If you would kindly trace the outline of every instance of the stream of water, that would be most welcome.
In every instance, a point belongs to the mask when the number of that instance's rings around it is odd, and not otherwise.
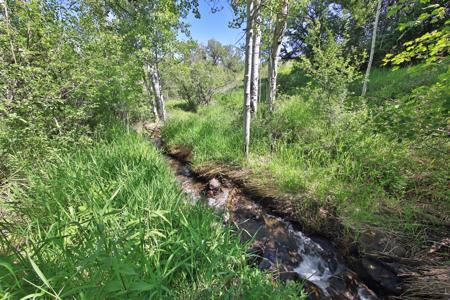
[[[359,280],[356,274],[347,267],[331,242],[321,238],[307,236],[285,220],[267,213],[264,208],[247,197],[242,191],[226,178],[214,179],[208,182],[201,181],[192,173],[187,165],[171,157],[167,157],[171,167],[175,173],[182,189],[188,196],[189,201],[195,204],[201,200],[223,216],[225,223],[232,225],[237,229],[243,242],[252,241],[250,252],[254,254],[251,263],[262,270],[266,270],[272,273],[275,278],[282,280],[296,280],[303,281],[312,299],[378,299],[374,292]]]

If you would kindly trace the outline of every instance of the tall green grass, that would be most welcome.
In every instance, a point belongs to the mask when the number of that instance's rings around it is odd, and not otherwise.
[[[450,59],[446,59],[437,63],[425,64],[419,64],[407,67],[397,69],[385,68],[374,68],[370,75],[370,80],[368,86],[368,90],[367,94],[369,101],[394,99],[400,97],[410,94],[412,90],[418,87],[427,87],[431,86],[439,81],[439,77],[448,72],[450,65]],[[361,92],[361,88],[362,84],[358,83],[351,87],[358,96]]]
[[[265,113],[263,104],[257,119],[252,122],[251,153],[249,159],[245,160],[242,155],[242,93],[234,91],[220,97],[214,105],[202,108],[196,114],[173,110],[171,120],[163,129],[163,136],[169,145],[184,144],[193,147],[194,164],[199,165],[212,162],[225,162],[239,165],[253,170],[253,175],[262,185],[273,187],[281,193],[289,193],[299,198],[299,218],[309,213],[312,219],[319,216],[318,207],[324,206],[335,212],[343,222],[353,227],[364,227],[369,224],[405,231],[415,236],[420,231],[445,222],[446,214],[450,209],[446,194],[448,173],[445,162],[448,146],[441,137],[434,138],[437,149],[430,149],[422,138],[421,125],[413,120],[425,120],[427,115],[418,115],[403,126],[395,126],[396,119],[387,125],[379,124],[380,116],[389,116],[383,111],[375,117],[370,108],[362,105],[356,109],[346,111],[338,120],[330,120],[320,110],[312,97],[294,86],[288,88],[296,93],[292,96],[282,95],[278,101],[277,109],[273,115]],[[401,70],[382,79],[386,71],[376,71],[370,86],[374,89],[384,88],[385,92],[394,95],[395,90],[402,95],[413,85],[432,84],[449,68],[447,64],[431,69],[433,76],[420,80],[417,72],[422,69],[418,65],[411,69]],[[414,135],[405,135],[404,127],[417,129]],[[294,82],[300,78],[296,72],[293,79],[285,82]],[[288,65],[284,77],[294,70]],[[412,73],[416,78],[413,82],[402,82],[410,79]],[[313,208],[312,212],[305,211],[305,207]],[[391,81],[394,76],[400,81]],[[420,97],[430,97],[425,93]]]
[[[297,298],[302,293],[298,284],[285,285],[273,282],[270,276],[248,266],[245,245],[241,245],[231,229],[224,227],[219,217],[201,205],[188,205],[170,170],[160,154],[142,137],[135,134],[126,135],[123,129],[118,127],[112,129],[91,146],[80,149],[68,149],[41,162],[31,163],[21,160],[13,167],[26,177],[13,186],[9,201],[1,204],[6,216],[1,225],[2,232],[0,258],[0,295],[2,299],[16,299],[20,297],[58,299],[240,299]]]

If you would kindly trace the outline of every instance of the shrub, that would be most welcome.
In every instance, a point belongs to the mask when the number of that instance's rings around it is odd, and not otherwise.
[[[133,58],[126,55],[121,48],[122,38],[112,31],[90,25],[93,17],[86,8],[76,16],[52,2],[44,1],[26,2],[8,1],[12,21],[0,20],[0,31],[10,33],[0,35],[0,114],[2,130],[0,149],[10,155],[18,152],[28,156],[39,157],[47,152],[53,145],[60,144],[83,143],[88,140],[97,125],[105,118],[126,113],[142,106],[141,91],[138,81],[141,72]],[[64,17],[57,16],[64,11]]]
[[[303,55],[299,65],[306,73],[311,80],[308,84],[307,88],[312,97],[323,111],[327,112],[331,119],[335,119],[340,116],[343,110],[344,102],[347,98],[349,94],[348,86],[360,76],[358,69],[362,60],[360,56],[347,49],[347,41],[345,36],[340,38],[335,37],[330,30],[325,30],[325,38],[321,37],[322,32],[319,24],[308,31],[308,41],[312,47],[312,53],[310,57]]]
[[[206,61],[199,61],[189,66],[185,65],[183,66],[178,78],[179,92],[180,97],[186,100],[193,110],[197,110],[199,105],[209,105],[213,99],[213,96],[228,84],[232,78],[231,72],[219,65],[214,65],[213,63]]]

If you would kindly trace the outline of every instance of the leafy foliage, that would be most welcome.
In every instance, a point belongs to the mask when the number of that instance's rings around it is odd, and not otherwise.
[[[210,104],[216,94],[226,87],[234,85],[236,81],[235,78],[240,76],[238,74],[242,67],[242,59],[238,51],[231,45],[223,45],[219,42],[211,40],[206,47],[196,43],[189,42],[185,44],[182,54],[182,59],[178,59],[173,58],[169,61],[164,62],[162,73],[164,84],[169,87],[170,95],[173,98],[181,98],[187,101],[187,108],[195,111],[201,105],[206,105]]]
[[[360,52],[365,50],[368,39],[366,36],[371,18],[371,13],[374,9],[375,5],[375,1],[369,0],[343,1],[335,1],[312,0],[308,1],[293,1],[293,9],[289,20],[286,34],[287,38],[281,55],[286,58],[297,58],[303,55],[310,56],[313,46],[308,39],[310,31],[319,29],[320,33],[319,37],[326,43],[328,33],[339,39],[344,31],[353,33],[347,37],[348,41],[347,46],[350,48],[357,48]],[[321,24],[320,29],[317,24]]]
[[[179,95],[188,102],[188,105],[195,110],[197,109],[198,105],[208,105],[213,100],[213,96],[232,79],[231,73],[221,66],[217,66],[206,61],[200,61],[188,67],[185,66],[184,72],[180,72],[179,83],[180,88]]]
[[[400,56],[395,60],[405,62],[418,58],[422,59],[428,53],[440,57],[445,56],[448,49],[448,23],[444,24],[449,16],[448,0],[401,0],[397,1],[382,0],[381,15],[378,28],[378,41],[374,59],[375,65],[380,65],[387,54],[393,54],[387,58],[392,58],[409,48],[410,56]],[[288,24],[287,37],[282,54],[286,58],[296,58],[303,54],[310,55],[311,47],[307,40],[309,30],[318,23],[324,24],[337,38],[348,27],[350,33],[348,46],[361,52],[369,48],[375,13],[376,1],[370,0],[340,1],[312,1],[303,1],[292,14]]]
[[[431,4],[432,1],[428,0],[421,0],[419,3],[428,5],[418,17],[417,19],[404,23],[399,23],[398,27],[401,32],[412,30],[416,27],[418,27],[425,23],[437,24],[436,28],[421,35],[407,42],[403,43],[404,50],[396,54],[387,54],[384,60],[384,65],[391,64],[396,66],[415,60],[425,60],[428,62],[433,62],[442,59],[445,54],[447,54],[450,48],[450,21],[445,19],[448,14],[444,5],[437,3]],[[408,1],[403,0],[391,7],[391,14],[393,14]]]
[[[347,38],[342,38],[338,42],[330,31],[326,30],[326,37],[322,38],[322,30],[320,24],[309,30],[308,42],[311,46],[311,57],[302,56],[299,66],[304,71],[311,80],[308,87],[313,98],[322,109],[322,110],[327,111],[331,118],[335,118],[340,115],[343,109],[344,102],[348,95],[348,86],[360,76],[358,71],[360,56],[353,52],[346,51]]]
[[[103,26],[94,22],[95,16],[89,7],[82,5],[71,7],[54,5],[50,2],[40,1],[25,2],[19,1],[7,1],[5,7],[8,11],[8,19],[5,12],[0,24],[0,30],[9,33],[0,37],[1,54],[0,58],[2,71],[0,75],[1,95],[0,109],[5,130],[1,136],[2,150],[7,153],[21,153],[38,156],[46,151],[51,144],[60,143],[85,143],[95,127],[103,118],[108,118],[112,115],[122,115],[130,111],[141,112],[140,88],[138,84],[139,72],[134,60],[125,54],[120,47],[121,37]]]

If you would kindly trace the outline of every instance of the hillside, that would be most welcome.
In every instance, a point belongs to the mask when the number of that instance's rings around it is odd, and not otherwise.
[[[446,259],[445,245],[450,223],[448,217],[450,209],[447,181],[449,175],[447,166],[449,146],[446,136],[432,133],[432,125],[446,120],[446,111],[427,110],[433,108],[448,107],[449,96],[448,83],[450,70],[448,61],[430,66],[419,65],[396,70],[380,69],[372,73],[366,107],[359,105],[349,109],[338,122],[329,123],[311,100],[309,92],[301,88],[307,85],[300,71],[289,64],[281,70],[280,90],[285,91],[273,115],[263,111],[255,118],[252,134],[252,151],[248,160],[243,156],[241,142],[242,130],[239,111],[243,97],[242,92],[234,90],[218,96],[215,103],[194,113],[181,110],[174,104],[171,109],[171,119],[163,128],[163,137],[169,150],[182,144],[191,150],[194,169],[209,176],[227,176],[243,183],[262,197],[273,199],[276,211],[297,221],[307,232],[328,237],[350,252],[354,242],[363,254],[380,253],[395,257],[405,257],[427,261]],[[429,128],[431,135],[424,135],[423,130]],[[437,247],[445,252],[435,251]],[[355,82],[355,92],[359,91]]]

